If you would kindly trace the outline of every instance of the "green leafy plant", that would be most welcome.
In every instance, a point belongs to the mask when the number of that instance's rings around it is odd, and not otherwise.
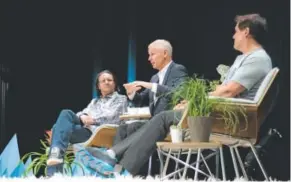
[[[171,125],[170,128],[173,129],[177,129],[182,130],[182,127],[178,125]]]
[[[187,78],[180,86],[175,89],[174,90],[172,94],[172,105],[174,106],[178,104],[181,100],[185,100],[189,103],[187,103],[188,107],[188,115],[191,116],[206,116],[206,117],[210,116],[210,115],[213,110],[213,105],[216,101],[208,98],[208,92],[211,91],[211,90],[207,81],[208,80],[198,78],[196,75],[192,78],[192,77]]]
[[[228,132],[229,130],[229,134],[234,134],[237,130],[237,128],[240,123],[240,118],[245,121],[245,128],[242,130],[246,130],[248,128],[248,124],[247,120],[246,111],[245,107],[239,105],[235,105],[227,104],[230,102],[226,102],[221,99],[216,99],[216,101],[214,103],[214,110],[217,111],[218,114],[216,115],[217,119],[220,119],[224,121],[225,123],[225,128]],[[220,86],[221,81],[219,80],[209,81],[209,86],[211,91],[214,91],[219,84]]]
[[[40,140],[41,145],[41,149],[43,152],[44,153],[38,152],[30,152],[26,154],[21,158],[20,162],[24,162],[25,161],[30,157],[31,157],[32,161],[27,167],[24,172],[23,175],[25,178],[28,174],[28,173],[32,171],[34,175],[36,175],[41,171],[39,170],[44,169],[44,175],[47,176],[47,167],[46,163],[47,159],[48,159],[50,146],[49,145],[49,141],[48,137],[50,137],[47,133],[46,138],[46,140]],[[83,175],[84,173],[84,171],[82,167],[79,163],[75,162],[74,161],[75,158],[72,150],[67,150],[64,157],[64,165],[63,170],[65,174],[73,175],[72,174],[72,170],[71,165],[74,164],[78,166],[80,166],[83,171]]]
[[[235,134],[238,129],[240,122],[245,121],[245,127],[242,131],[246,130],[248,127],[248,123],[246,113],[246,108],[242,106],[238,105],[228,105],[227,103],[223,103],[219,102],[221,103],[215,105],[214,107],[217,112],[217,116],[216,114],[217,119],[219,119],[223,120],[225,124],[225,128],[229,133],[230,134]]]
[[[219,119],[224,120],[225,124],[225,128],[230,134],[234,134],[237,130],[240,123],[240,116],[242,115],[245,120],[247,121],[244,107],[238,105],[234,105],[222,104],[223,99],[215,98],[210,98],[208,95],[209,92],[214,90],[219,83],[220,82],[216,80],[211,82],[205,79],[199,78],[195,75],[188,78],[178,87],[172,92],[172,105],[173,107],[179,103],[183,100],[187,101],[188,112],[188,116],[198,117],[210,117],[214,113],[219,113],[215,116]],[[246,126],[247,129],[247,123]]]

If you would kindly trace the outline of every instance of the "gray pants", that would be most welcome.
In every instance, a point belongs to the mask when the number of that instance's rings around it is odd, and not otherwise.
[[[182,111],[165,111],[156,115],[150,120],[147,122],[140,128],[132,134],[125,139],[121,141],[117,144],[113,146],[112,150],[116,153],[117,156],[121,156],[120,159],[120,164],[133,175],[135,175],[139,172],[141,168],[147,161],[152,154],[156,149],[156,142],[164,140],[167,135],[169,131],[170,126],[179,122],[182,115]]]
[[[119,143],[123,140],[130,136],[130,135],[134,133],[140,128],[147,122],[149,121],[145,121],[143,122],[136,122],[128,124],[123,124],[119,125],[119,127],[117,129],[116,136],[115,134],[113,146]]]

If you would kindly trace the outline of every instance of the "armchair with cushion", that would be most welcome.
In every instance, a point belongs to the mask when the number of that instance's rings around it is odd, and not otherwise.
[[[238,129],[236,133],[230,135],[225,129],[224,122],[218,119],[213,123],[212,132],[210,140],[220,142],[225,145],[229,146],[234,165],[236,177],[240,177],[237,163],[235,155],[236,153],[237,158],[243,174],[246,179],[248,178],[242,161],[240,155],[238,151],[238,147],[250,147],[255,156],[258,163],[266,180],[269,180],[266,172],[257,154],[257,152],[254,146],[257,143],[260,127],[264,122],[266,118],[273,108],[278,94],[278,86],[277,81],[279,70],[278,68],[273,68],[267,75],[264,79],[255,96],[254,100],[241,99],[233,98],[223,98],[220,104],[224,104],[236,106],[243,106],[246,110],[247,119],[248,125],[245,130],[246,122],[242,119],[240,123]]]
[[[99,127],[98,128],[92,135],[89,140],[83,143],[84,146],[87,147],[101,147],[110,148],[112,147],[114,138],[116,134],[117,129],[119,125],[108,124],[104,124]],[[148,108],[144,107],[140,108],[132,108],[130,109],[135,109],[134,112],[136,114],[125,114],[120,116],[121,121],[122,120],[126,120],[126,123],[129,123],[138,121],[144,119],[149,119],[151,116],[149,112]]]

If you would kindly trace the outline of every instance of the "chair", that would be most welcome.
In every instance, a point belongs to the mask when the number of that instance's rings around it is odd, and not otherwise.
[[[104,125],[99,126],[95,132],[92,135],[89,140],[82,144],[86,147],[101,147],[110,148],[112,147],[114,138],[116,134],[117,128],[119,125],[108,124],[104,124]],[[151,115],[149,114],[137,114],[135,115],[121,115],[120,118],[121,120],[138,119],[147,119],[151,117]]]
[[[231,135],[224,129],[224,124],[222,120],[216,119],[213,125],[210,140],[220,142],[225,145],[227,145],[230,149],[236,175],[237,178],[239,178],[239,173],[238,166],[236,160],[236,156],[237,158],[243,174],[246,179],[249,179],[246,172],[237,147],[250,147],[255,157],[266,180],[269,180],[266,172],[259,158],[256,150],[254,146],[258,140],[258,136],[260,127],[263,123],[266,118],[271,111],[274,105],[274,99],[278,92],[277,85],[277,76],[279,72],[279,68],[273,68],[267,75],[264,79],[255,96],[254,100],[239,99],[233,98],[227,98],[223,99],[219,104],[224,104],[236,106],[242,106],[246,108],[246,111],[248,123],[248,129],[244,130],[246,122],[241,122],[238,129],[236,133]],[[214,113],[215,116],[218,113]]]
[[[104,124],[96,129],[95,131],[88,140],[82,143],[77,143],[78,145],[80,144],[85,147],[103,147],[108,148],[112,147],[113,143],[113,139],[116,133],[116,132],[118,125],[112,124]],[[52,130],[53,129],[45,131],[47,136],[46,139],[49,145],[51,144]],[[70,144],[69,147],[72,147]]]
[[[107,124],[100,126],[92,135],[89,140],[84,143],[83,142],[83,146],[88,147],[100,147],[111,148],[113,145],[114,137],[115,137],[118,125],[105,125]],[[149,114],[138,114],[134,115],[121,115],[120,118],[121,120],[140,119],[148,119],[152,116]],[[148,175],[151,175],[152,157],[152,155],[149,160],[148,171]]]
[[[85,142],[82,144],[86,147],[100,147],[111,148],[113,144],[113,140],[116,134],[117,129],[118,125],[106,124],[101,126],[92,134],[92,135],[89,140]],[[124,120],[137,119],[147,119],[151,118],[151,115],[149,114],[132,114],[128,115],[122,115],[121,114],[120,119]],[[184,114],[179,124],[180,125],[184,128],[188,127],[187,126],[187,122],[183,122],[186,120],[186,115]],[[170,135],[169,134],[165,140],[170,141],[171,141]],[[187,113],[187,110],[186,112],[183,113]]]
[[[83,146],[86,147],[98,147],[111,148],[113,144],[114,137],[115,137],[118,125],[110,124],[105,124],[100,126],[99,126],[87,141],[83,143]]]

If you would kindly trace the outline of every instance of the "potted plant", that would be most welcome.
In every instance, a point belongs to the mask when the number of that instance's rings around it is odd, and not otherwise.
[[[26,160],[30,157],[32,158],[32,162],[28,165],[23,174],[25,178],[31,170],[32,171],[34,175],[38,175],[42,168],[43,170],[44,168],[44,175],[47,176],[47,167],[46,162],[48,158],[50,146],[51,135],[51,131],[47,131],[45,135],[46,139],[44,140],[40,140],[41,145],[41,149],[44,153],[38,152],[30,152],[26,154],[21,158],[20,162],[24,162]],[[65,174],[72,175],[72,170],[71,165],[74,164],[80,166],[82,170],[83,170],[82,166],[78,163],[73,161],[75,158],[72,150],[67,150],[64,157],[64,162],[63,171]]]
[[[187,121],[190,132],[191,141],[202,142],[208,142],[214,120],[218,118],[224,120],[225,124],[225,128],[230,134],[236,132],[240,121],[238,115],[243,115],[245,119],[246,117],[244,108],[237,106],[236,107],[223,104],[219,104],[221,99],[217,99],[209,98],[208,93],[214,89],[219,82],[217,81],[213,81],[211,82],[205,79],[199,78],[195,75],[188,78],[178,87],[173,91],[172,96],[172,104],[176,105],[182,100],[186,100],[187,102],[188,121]],[[219,113],[214,116],[213,113]]]

